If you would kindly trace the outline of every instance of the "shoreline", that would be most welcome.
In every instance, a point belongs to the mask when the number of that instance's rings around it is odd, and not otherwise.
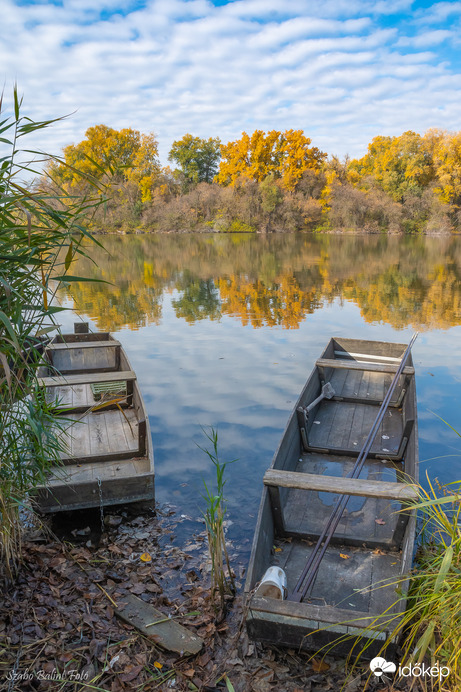
[[[204,235],[227,236],[236,235],[253,237],[258,236],[266,237],[271,236],[294,235],[312,235],[355,236],[359,237],[370,236],[415,237],[454,237],[461,236],[461,231],[432,231],[428,232],[382,231],[330,230],[318,230],[294,231],[290,230],[256,231],[252,232],[244,231],[218,231],[206,229],[194,230],[147,230],[137,229],[126,231],[110,230],[108,231],[91,229],[91,234],[101,236],[107,235],[114,236],[147,235]]]

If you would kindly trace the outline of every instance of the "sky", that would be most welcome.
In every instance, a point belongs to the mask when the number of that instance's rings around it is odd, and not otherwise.
[[[157,135],[161,164],[167,165],[171,144],[187,133],[202,137],[219,137],[223,143],[240,138],[242,131],[302,129],[315,146],[331,155],[361,157],[375,135],[398,135],[408,130],[423,133],[432,127],[459,131],[461,119],[461,1],[435,2],[424,0],[137,0],[0,0],[0,70],[5,96],[4,112],[9,110],[14,82],[24,98],[22,114],[37,120],[68,116],[43,133],[31,135],[26,144],[58,155],[64,146],[83,140],[88,127],[102,123],[116,129],[128,127]]]

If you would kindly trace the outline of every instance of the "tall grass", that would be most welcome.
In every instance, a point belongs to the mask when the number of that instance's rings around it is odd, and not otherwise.
[[[387,657],[386,650],[390,644],[394,649],[396,641],[400,643],[397,653],[398,662],[394,655],[390,658],[408,673],[410,664],[413,668],[424,663],[427,669],[432,668],[435,675],[407,679],[412,690],[418,678],[418,686],[414,689],[435,690],[442,692],[459,692],[461,688],[461,481],[444,485],[430,481],[427,476],[428,490],[419,485],[419,497],[412,505],[418,512],[418,521],[421,528],[420,542],[412,571],[396,579],[394,583],[397,599],[376,621],[377,630],[380,623],[387,623],[388,636],[378,656]],[[351,655],[352,665],[347,683],[359,664],[362,656],[370,658],[367,649],[369,645],[351,640]],[[403,599],[406,603],[403,612],[394,613],[394,606],[398,606]],[[434,666],[450,671],[449,675],[436,675]],[[382,586],[388,588],[389,582],[384,579]],[[375,587],[379,599],[379,581]],[[352,620],[346,624],[356,624]],[[368,683],[372,677],[370,672]]]
[[[5,114],[3,94],[0,101],[0,455],[0,575],[11,578],[17,566],[20,553],[20,537],[19,508],[26,501],[28,491],[42,481],[50,464],[59,457],[60,437],[53,411],[37,384],[37,371],[42,359],[41,350],[43,338],[56,327],[56,320],[61,308],[52,301],[61,285],[76,279],[69,271],[76,254],[85,254],[84,241],[92,239],[86,230],[86,221],[102,200],[101,195],[74,198],[63,188],[43,187],[36,179],[42,175],[42,166],[58,159],[54,156],[31,150],[22,145],[24,138],[51,125],[59,119],[38,122],[22,115],[22,101],[15,86],[13,90],[12,101]]]
[[[235,584],[227,550],[225,539],[224,524],[226,513],[226,502],[224,496],[224,488],[226,481],[224,477],[225,470],[227,465],[234,462],[220,462],[218,452],[218,432],[211,427],[209,432],[202,428],[203,432],[213,448],[211,450],[198,446],[208,456],[214,467],[216,478],[216,487],[213,488],[204,481],[206,506],[204,513],[211,564],[211,591],[216,610],[223,615],[226,608],[226,596],[233,596],[235,592]]]
[[[449,677],[435,683],[434,688],[458,691],[461,687],[461,481],[441,486],[428,481],[429,490],[420,489],[420,500],[417,505],[422,525],[422,538],[411,579],[407,607],[398,630],[403,633],[401,665],[421,663],[425,660],[432,665],[447,666],[451,671]]]

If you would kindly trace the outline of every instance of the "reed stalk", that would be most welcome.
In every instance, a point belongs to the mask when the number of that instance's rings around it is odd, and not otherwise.
[[[0,577],[12,578],[18,565],[21,544],[20,509],[28,500],[28,492],[44,480],[50,465],[58,460],[62,444],[62,433],[53,408],[38,385],[37,373],[42,361],[43,340],[49,332],[57,328],[56,317],[62,309],[53,300],[62,284],[78,279],[70,275],[69,270],[76,255],[85,254],[84,241],[93,240],[86,229],[87,219],[103,201],[99,192],[93,196],[74,197],[66,190],[35,182],[37,175],[43,181],[42,166],[60,160],[56,157],[22,147],[22,140],[30,134],[48,127],[59,119],[38,122],[22,115],[22,102],[15,85],[11,106],[5,116],[3,94],[0,103],[0,294]]]
[[[216,486],[213,490],[204,480],[206,508],[204,512],[209,552],[211,563],[211,589],[212,599],[218,612],[224,614],[226,607],[226,598],[235,594],[235,583],[226,546],[224,524],[227,508],[224,496],[224,488],[226,481],[224,477],[226,466],[235,461],[220,463],[218,452],[218,433],[212,426],[209,431],[202,428],[204,434],[212,446],[212,450],[199,446],[207,455],[214,467],[216,476]]]

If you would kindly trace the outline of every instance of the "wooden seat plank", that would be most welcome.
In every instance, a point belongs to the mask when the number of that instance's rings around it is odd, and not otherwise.
[[[383,363],[375,363],[359,362],[346,359],[333,359],[321,358],[316,361],[317,367],[326,368],[335,368],[352,370],[381,372],[382,373],[396,373],[399,367],[398,365]],[[406,366],[403,370],[403,374],[408,375],[414,375],[415,372],[414,367]]]
[[[403,501],[414,500],[419,496],[415,486],[399,483],[380,481],[372,481],[363,479],[345,478],[287,471],[282,471],[275,469],[268,469],[265,474],[263,481],[265,485],[335,493],[359,496],[385,498]]]
[[[109,341],[99,341],[77,342],[51,343],[47,346],[47,350],[51,350],[55,351],[59,350],[76,349],[98,348],[115,347],[120,346],[120,342],[116,340],[111,340]]]
[[[136,373],[131,370],[127,371],[93,372],[74,375],[68,375],[52,377],[53,376],[38,378],[39,385],[47,387],[63,386],[70,385],[117,381],[129,381],[136,380]]]
[[[376,360],[393,362],[400,363],[402,358],[396,358],[396,357],[367,354],[349,352],[345,351],[341,351],[335,350],[334,352],[335,356],[346,358],[359,358],[371,360]]]

